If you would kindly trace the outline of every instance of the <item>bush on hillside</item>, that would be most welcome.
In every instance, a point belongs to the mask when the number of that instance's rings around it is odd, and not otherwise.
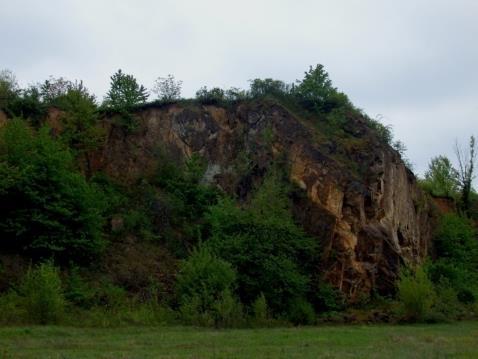
[[[0,247],[5,248],[26,251],[35,257],[55,257],[65,262],[86,260],[100,253],[104,246],[102,235],[103,218],[102,213],[104,206],[103,197],[95,187],[86,182],[83,176],[75,171],[71,154],[58,142],[51,138],[48,128],[43,128],[37,133],[26,126],[23,120],[10,121],[0,131]]]

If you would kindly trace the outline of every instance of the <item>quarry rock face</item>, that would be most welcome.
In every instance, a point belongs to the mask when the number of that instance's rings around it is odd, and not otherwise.
[[[162,153],[181,161],[197,152],[209,163],[203,180],[215,184],[227,192],[245,200],[273,163],[280,163],[288,172],[291,182],[296,185],[292,197],[294,215],[308,233],[316,238],[322,245],[321,275],[353,301],[373,291],[383,294],[392,292],[400,265],[419,263],[427,254],[431,236],[431,208],[428,200],[418,187],[414,175],[404,164],[397,152],[379,141],[360,116],[353,116],[336,132],[330,130],[323,121],[299,119],[281,106],[273,103],[253,102],[223,108],[218,106],[174,105],[145,108],[134,114],[139,127],[130,134],[116,124],[115,117],[109,117],[105,123],[107,136],[102,150],[89,159],[93,171],[101,170],[122,181],[133,184],[139,179],[153,175]]]

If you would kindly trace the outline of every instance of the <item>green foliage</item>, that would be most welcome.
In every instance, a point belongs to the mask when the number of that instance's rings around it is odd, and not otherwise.
[[[176,81],[173,75],[169,74],[166,78],[159,77],[155,82],[152,92],[156,94],[159,100],[163,102],[174,102],[180,100],[181,94],[182,81]]]
[[[338,312],[344,309],[345,305],[345,301],[342,293],[338,289],[327,283],[323,282],[319,282],[314,289],[312,297],[314,304],[320,310],[325,312],[330,311]]]
[[[401,271],[399,280],[397,284],[398,296],[404,312],[405,319],[412,321],[423,321],[430,312],[435,300],[436,294],[432,283],[428,277],[426,272],[422,267],[418,267],[415,271],[407,269]]]
[[[220,298],[215,302],[214,309],[216,314],[215,317],[215,326],[225,328],[237,327],[241,325],[244,321],[244,315],[242,305],[234,295],[230,289],[225,289],[221,294]]]
[[[72,304],[78,307],[83,308],[90,308],[93,306],[95,297],[95,290],[85,281],[80,272],[80,268],[76,265],[72,264],[66,278],[65,289],[64,294],[67,301]]]
[[[474,136],[470,136],[468,151],[464,152],[457,142],[455,145],[455,152],[458,162],[458,177],[461,194],[461,206],[464,214],[469,216],[472,206],[473,181],[476,177],[475,172],[476,161],[478,153],[477,148],[476,141]]]
[[[298,80],[292,91],[295,96],[303,107],[310,111],[317,113],[327,113],[336,108],[344,107],[350,105],[350,102],[345,94],[337,92],[337,89],[333,87],[328,74],[322,65],[319,64],[314,67],[311,66],[305,75],[302,81]]]
[[[51,262],[46,262],[32,268],[28,271],[19,288],[19,293],[22,298],[24,306],[29,318],[33,323],[42,324],[48,324],[55,323],[60,319],[63,314],[65,302],[59,271]]]
[[[143,85],[139,85],[136,79],[131,75],[123,73],[120,68],[111,78],[111,86],[105,98],[104,103],[106,108],[121,112],[124,111],[128,112],[135,106],[145,103],[149,95],[148,94],[146,89]]]
[[[306,274],[308,266],[312,263],[316,254],[316,244],[302,232],[300,228],[295,225],[288,207],[287,191],[276,175],[270,175],[265,179],[263,184],[256,192],[248,205],[243,208],[238,207],[230,200],[226,199],[210,209],[209,220],[211,227],[211,237],[206,243],[217,255],[231,263],[236,268],[238,275],[238,292],[243,303],[251,305],[262,292],[266,297],[272,310],[278,313],[287,311],[290,300],[307,292],[309,280]]]
[[[464,303],[477,301],[478,295],[478,242],[475,230],[470,221],[465,218],[453,214],[443,215],[436,231],[434,241],[437,254],[437,258],[434,262],[430,264],[429,273],[434,283],[440,283],[445,279],[457,293],[458,299]]]
[[[5,111],[12,117],[24,118],[24,119],[28,120],[31,125],[38,127],[41,121],[45,116],[47,111],[47,107],[42,101],[42,100],[39,88],[35,86],[30,86],[29,88],[21,90],[18,96],[11,101]]]
[[[215,257],[205,248],[201,248],[194,251],[192,254],[182,265],[178,276],[177,287],[182,318],[186,323],[207,326],[227,327],[238,326],[243,319],[242,306],[234,296],[232,291],[234,288],[236,275],[230,264]]]
[[[250,86],[249,95],[254,98],[258,98],[266,96],[271,96],[279,98],[288,95],[292,87],[279,80],[275,80],[270,78],[265,79],[255,79],[250,81]]]
[[[239,88],[238,88],[233,87],[225,91],[225,97],[227,101],[232,102],[242,101],[247,100],[248,96],[247,92]]]
[[[69,91],[77,87],[82,88],[83,86],[81,82],[76,84],[62,77],[56,78],[51,77],[43,83],[38,86],[40,95],[43,103],[49,106],[55,106],[58,99],[65,96]]]
[[[470,266],[470,269],[478,270],[478,244],[476,231],[470,221],[467,219],[454,214],[448,214],[443,216],[435,234],[435,244],[438,256],[442,258],[448,258],[465,263]]]
[[[216,204],[220,195],[218,189],[204,182],[203,178],[206,170],[206,163],[200,156],[194,154],[182,165],[178,165],[166,156],[161,154],[159,160],[158,172],[154,183],[162,189],[163,193],[162,200],[169,210],[171,225],[182,229],[184,235],[186,240],[191,241],[193,245],[200,239],[203,225],[203,218],[209,207],[210,206]],[[185,248],[177,248],[179,252],[183,252]],[[178,240],[176,246],[180,245]],[[186,247],[190,245],[186,242]]]
[[[18,85],[15,75],[11,71],[7,70],[0,70],[0,110],[5,110],[18,96],[20,91]]]
[[[289,321],[296,325],[310,325],[315,324],[316,320],[316,315],[313,306],[309,302],[302,298],[295,298],[290,304],[290,306],[288,310],[287,317]]]
[[[260,294],[257,298],[252,304],[252,309],[254,324],[261,326],[268,324],[270,320],[270,315],[267,303],[267,301],[264,294],[260,292]]]
[[[104,138],[104,132],[98,124],[98,115],[95,97],[88,92],[86,88],[81,84],[68,89],[66,93],[55,99],[55,103],[60,109],[64,111],[61,116],[62,125],[61,138],[64,143],[77,155],[85,155],[90,151],[97,149]]]
[[[385,144],[392,145],[393,141],[393,131],[391,126],[382,124],[379,119],[373,119],[367,116],[365,118],[368,125],[375,133],[380,141]]]
[[[196,98],[201,104],[208,105],[218,105],[223,104],[226,99],[226,95],[224,91],[221,88],[215,87],[209,90],[208,90],[206,86],[205,86],[201,88],[196,92]]]
[[[428,169],[425,173],[425,178],[422,184],[432,195],[456,198],[458,193],[458,174],[452,165],[449,159],[445,156],[439,156],[432,159],[429,165]]]
[[[77,261],[89,258],[102,250],[104,244],[101,233],[103,221],[102,217],[103,201],[101,194],[78,173],[73,168],[72,156],[56,141],[50,137],[48,128],[42,128],[37,134],[28,128],[22,120],[14,120],[0,130],[0,228],[2,248],[25,250],[36,256],[55,256],[64,261],[71,259]]]
[[[225,261],[216,257],[205,247],[201,246],[193,251],[190,257],[181,264],[177,280],[176,287],[180,304],[183,305],[196,301],[196,309],[203,314],[212,311],[217,303],[222,297],[225,291],[234,289],[236,278],[236,274],[231,265]]]

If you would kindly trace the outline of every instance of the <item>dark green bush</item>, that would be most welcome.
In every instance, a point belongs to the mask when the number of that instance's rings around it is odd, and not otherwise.
[[[305,296],[309,288],[308,270],[317,252],[316,244],[303,233],[301,229],[295,225],[288,207],[287,191],[276,176],[272,175],[266,178],[262,186],[257,190],[249,204],[243,208],[237,206],[230,200],[223,200],[217,205],[212,207],[208,218],[211,226],[212,237],[205,243],[215,253],[232,264],[238,273],[238,292],[243,304],[251,305],[262,292],[265,296],[271,309],[276,313],[287,312],[290,299],[300,295]]]
[[[476,235],[476,231],[469,220],[454,214],[447,214],[442,217],[435,234],[434,242],[437,254],[437,259],[429,264],[429,270],[431,280],[437,284],[441,281],[446,280],[457,293],[458,299],[464,303],[475,302],[478,295],[478,241]]]
[[[265,79],[255,79],[250,81],[250,86],[249,95],[254,98],[258,98],[267,96],[271,96],[279,98],[289,95],[291,87],[280,80],[276,80],[269,78]]]
[[[252,304],[253,323],[258,326],[265,326],[265,325],[269,324],[271,318],[270,317],[269,309],[268,308],[267,301],[263,293],[260,293],[260,294],[257,298]]]
[[[205,86],[201,88],[196,92],[196,98],[201,104],[206,105],[219,105],[224,104],[225,100],[226,100],[226,96],[225,92],[221,88],[215,87],[209,90],[208,90],[206,86]]]
[[[95,298],[96,292],[91,286],[82,276],[80,272],[80,268],[72,263],[68,272],[65,282],[65,286],[64,295],[67,302],[72,304],[78,307],[87,309],[92,307],[95,303]]]
[[[63,261],[79,261],[88,259],[101,252],[104,246],[102,235],[103,218],[101,214],[104,206],[103,197],[96,188],[85,181],[84,177],[75,171],[71,154],[59,143],[51,138],[48,128],[43,128],[37,133],[27,127],[22,120],[11,121],[0,130],[0,247],[18,250],[26,250],[31,254],[38,257],[46,257],[55,256]]]
[[[315,287],[311,298],[314,304],[318,309],[321,312],[333,311],[337,312],[343,310],[345,306],[345,301],[342,293],[331,285],[327,283],[323,282],[319,282]]]
[[[316,315],[313,306],[309,302],[302,298],[296,298],[290,303],[287,315],[287,319],[292,323],[296,325],[310,325],[315,324],[316,320]]]

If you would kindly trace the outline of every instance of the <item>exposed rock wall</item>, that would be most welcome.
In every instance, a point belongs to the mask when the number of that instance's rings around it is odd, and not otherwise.
[[[205,179],[213,182],[226,191],[244,197],[248,195],[254,183],[260,179],[274,161],[281,161],[289,168],[290,178],[305,195],[296,197],[294,212],[306,230],[323,243],[323,275],[352,300],[374,289],[382,293],[391,291],[401,263],[417,263],[426,255],[430,239],[430,210],[428,201],[416,185],[416,180],[395,151],[379,142],[360,118],[351,118],[344,130],[347,136],[340,138],[324,134],[319,120],[316,125],[298,119],[281,106],[265,103],[241,104],[229,109],[212,106],[180,106],[174,105],[157,108],[151,107],[137,113],[138,129],[130,135],[114,124],[114,117],[106,122],[107,138],[103,151],[90,158],[94,170],[102,169],[111,175],[128,183],[134,183],[137,179],[154,173],[158,159],[158,153],[165,151],[179,160],[197,152],[209,161]]]

